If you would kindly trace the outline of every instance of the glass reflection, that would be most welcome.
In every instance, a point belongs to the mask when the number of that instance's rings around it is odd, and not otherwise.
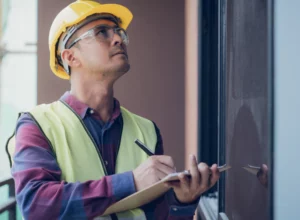
[[[270,127],[269,114],[269,90],[267,46],[268,35],[267,22],[267,0],[255,0],[251,1],[243,0],[230,0],[226,2],[226,14],[225,57],[226,69],[225,95],[226,99],[225,110],[226,163],[233,167],[226,173],[225,182],[225,213],[229,219],[238,220],[262,220],[269,219],[268,183],[269,161]]]

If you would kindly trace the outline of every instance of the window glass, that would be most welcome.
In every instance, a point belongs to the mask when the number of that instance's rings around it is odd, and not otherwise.
[[[270,137],[269,132],[269,96],[268,92],[269,84],[268,78],[267,41],[268,37],[267,20],[267,0],[230,0],[226,2],[226,10],[225,53],[225,105],[225,161],[232,166],[232,169],[226,173],[225,184],[225,212],[229,219],[243,220],[254,219],[258,220],[263,219],[268,219],[268,192],[267,179],[266,175],[257,178],[257,168],[263,166],[265,171],[269,165],[269,148],[268,148]]]

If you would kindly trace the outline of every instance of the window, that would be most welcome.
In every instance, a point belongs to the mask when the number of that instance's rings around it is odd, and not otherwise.
[[[220,166],[225,163],[231,165],[231,169],[222,174],[218,186],[201,198],[199,211],[201,219],[209,219],[226,218],[220,216],[226,216],[230,219],[244,220],[251,219],[269,219],[271,191],[268,183],[270,178],[265,181],[258,179],[256,174],[259,167],[263,165],[270,170],[271,165],[272,117],[272,77],[270,73],[269,60],[270,56],[269,49],[270,42],[269,15],[268,8],[272,1],[264,0],[222,0],[208,1],[202,0],[201,11],[201,61],[200,78],[202,79],[199,90],[202,97],[199,101],[201,111],[199,152],[201,160],[210,164],[218,162]],[[203,109],[212,109],[207,113],[203,115]],[[206,78],[214,79],[209,81],[202,81]],[[205,101],[204,97],[208,97],[209,101]],[[204,138],[208,140],[203,142]]]

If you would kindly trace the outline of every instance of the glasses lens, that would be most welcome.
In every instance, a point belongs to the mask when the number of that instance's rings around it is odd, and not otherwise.
[[[107,41],[112,40],[115,33],[119,35],[120,36],[122,40],[125,45],[128,45],[129,41],[128,36],[125,30],[124,30],[120,28],[116,28],[104,26],[98,26],[94,31],[96,37],[101,41]]]
[[[119,29],[118,32],[119,36],[121,36],[122,40],[125,45],[128,45],[129,43],[129,39],[127,34],[123,29]]]
[[[113,35],[113,30],[111,28],[104,26],[98,26],[95,30],[95,36],[101,40],[104,41],[110,39]]]

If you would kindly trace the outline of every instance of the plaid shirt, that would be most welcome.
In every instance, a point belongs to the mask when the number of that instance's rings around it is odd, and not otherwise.
[[[107,169],[109,175],[97,180],[69,183],[61,180],[61,171],[54,154],[45,137],[29,114],[24,114],[18,119],[16,130],[16,148],[14,158],[14,164],[12,168],[12,174],[14,178],[16,187],[17,202],[25,219],[90,219],[103,213],[107,207],[119,200],[136,192],[132,171],[128,172],[115,174],[115,166],[123,128],[123,121],[119,103],[115,98],[113,113],[111,119],[107,123],[103,123],[97,112],[78,100],[67,91],[61,98],[81,117],[96,143],[99,148]],[[192,219],[198,203],[188,204],[180,204],[176,199],[173,190],[169,190],[165,195],[150,203],[142,207],[148,219],[168,219],[172,220],[181,219]],[[163,154],[163,144],[159,130],[154,123],[158,139],[155,153],[158,155]]]

